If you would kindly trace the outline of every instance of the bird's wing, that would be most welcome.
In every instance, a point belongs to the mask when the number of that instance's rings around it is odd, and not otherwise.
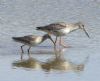
[[[29,41],[33,41],[38,37],[34,35],[28,35],[21,38],[24,40]]]
[[[11,37],[17,42],[26,43],[30,44],[28,43],[32,43],[31,42],[36,40],[38,36],[30,35],[26,35],[28,36],[18,37]]]
[[[62,29],[66,27],[66,25],[62,23],[52,23],[54,24],[50,24],[46,26],[45,25],[45,30],[50,30],[48,31],[52,30],[50,31],[54,30],[53,31]]]

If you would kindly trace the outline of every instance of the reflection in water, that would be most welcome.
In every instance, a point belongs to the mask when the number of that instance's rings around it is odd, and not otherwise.
[[[34,69],[41,68],[41,66],[40,62],[33,58],[30,58],[26,60],[20,60],[13,63],[13,66],[19,67],[30,68]]]
[[[85,59],[83,63],[79,64],[72,63],[70,60],[64,58],[63,54],[64,50],[65,49],[58,49],[60,50],[55,49],[55,53],[56,57],[48,59],[45,63],[42,64],[42,69],[44,69],[44,71],[48,72],[57,70],[62,71],[70,71],[79,72],[83,71],[86,63],[88,59],[88,58]]]
[[[44,69],[42,70],[46,72],[55,71],[65,71],[63,72],[73,71],[77,73],[78,72],[79,72],[83,71],[86,63],[87,63],[88,59],[88,56],[84,61],[84,62],[80,64],[76,64],[67,59],[65,59],[63,53],[65,49],[57,49],[59,50],[55,49],[54,48],[55,55],[57,55],[52,58],[50,58],[46,61],[45,62],[39,61],[33,58],[32,57],[26,60],[21,60],[13,63],[13,66],[19,67],[30,68],[35,69],[39,68],[40,69]]]

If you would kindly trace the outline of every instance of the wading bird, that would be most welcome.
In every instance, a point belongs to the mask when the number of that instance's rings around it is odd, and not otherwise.
[[[51,37],[52,36],[50,36],[47,34],[43,35],[45,36],[41,36],[29,35],[21,37],[12,37],[13,40],[17,42],[19,42],[23,44],[21,47],[22,54],[23,52],[24,54],[23,47],[26,45],[30,46],[29,47],[27,51],[28,51],[28,54],[30,54],[30,49],[32,46],[36,46],[43,42],[47,39],[49,39],[54,43]]]
[[[67,24],[63,22],[57,22],[59,23],[54,23],[44,26],[36,27],[37,29],[38,30],[46,32],[50,35],[52,34],[56,36],[56,39],[54,43],[56,47],[57,38],[60,37],[59,44],[60,45],[64,47],[67,47],[63,42],[61,37],[64,36],[65,36],[69,33],[78,29],[79,29],[83,30],[88,37],[89,37],[89,35],[85,29],[84,26],[84,24],[80,22],[75,23]]]

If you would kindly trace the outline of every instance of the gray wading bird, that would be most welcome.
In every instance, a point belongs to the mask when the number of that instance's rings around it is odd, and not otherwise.
[[[54,43],[51,37],[52,36],[50,36],[47,34],[43,35],[45,36],[41,36],[29,35],[21,37],[12,37],[13,40],[17,42],[19,42],[23,44],[21,47],[22,54],[23,52],[24,54],[23,47],[23,46],[28,45],[29,47],[28,51],[27,49],[29,55],[30,51],[30,49],[32,46],[36,46],[43,42],[47,39],[49,39]]]
[[[63,22],[57,22],[59,23],[54,23],[44,26],[36,27],[37,29],[38,30],[46,32],[50,35],[52,34],[56,36],[56,39],[54,44],[55,44],[56,47],[57,38],[60,37],[59,44],[60,45],[64,47],[68,47],[65,45],[64,44],[62,41],[62,38],[61,37],[66,35],[71,32],[76,30],[79,29],[83,30],[88,37],[90,38],[89,34],[87,32],[84,27],[84,26],[85,25],[80,22],[75,23],[67,24]]]

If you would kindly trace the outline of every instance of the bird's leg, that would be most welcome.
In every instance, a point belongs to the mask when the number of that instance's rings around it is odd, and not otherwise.
[[[54,48],[56,48],[57,39],[57,35],[56,38],[54,42]]]
[[[31,56],[30,55],[30,50],[31,46],[30,46],[27,51],[28,51],[28,55],[30,59]]]
[[[61,36],[59,40],[59,45],[61,45]]]
[[[62,47],[66,48],[69,47],[65,45],[63,40],[62,39],[60,35],[60,38],[59,45],[64,46]]]
[[[23,53],[21,53],[21,55],[20,59],[23,60]]]
[[[49,31],[48,35],[50,36],[50,39],[53,43],[55,48],[56,44],[55,42],[56,42],[55,40],[54,42],[51,36],[51,33]]]
[[[27,51],[28,51],[28,54],[30,54],[30,50],[31,46],[30,46]]]
[[[49,35],[50,37],[50,39],[53,43],[55,47],[55,43],[51,36]]]
[[[23,48],[25,45],[22,45],[21,48],[22,53],[24,53]]]
[[[57,41],[57,37],[56,35],[55,44]]]
[[[56,46],[57,41],[57,37],[56,35],[55,44]]]

